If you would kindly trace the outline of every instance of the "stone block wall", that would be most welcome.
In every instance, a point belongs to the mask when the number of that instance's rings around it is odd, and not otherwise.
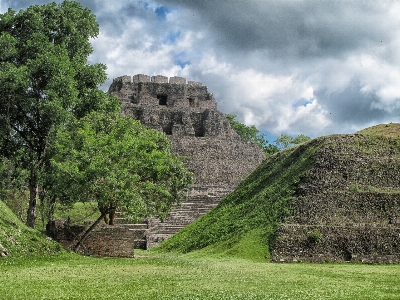
[[[318,143],[313,158],[313,167],[302,174],[295,193],[290,203],[292,213],[280,226],[275,235],[275,240],[271,247],[272,259],[277,262],[309,261],[316,262],[333,261],[342,262],[347,261],[369,263],[400,263],[400,150],[397,139],[392,140],[381,137],[372,138],[359,135],[334,135],[316,139],[311,143]]]
[[[400,263],[400,245],[398,242],[400,232],[400,228],[393,226],[378,226],[370,224],[353,224],[339,226],[325,225],[313,225],[283,224],[277,231],[277,237],[273,245],[272,258],[274,262],[298,262],[302,261],[315,262],[347,262],[372,263]]]
[[[133,81],[134,83],[143,82],[150,82],[150,76],[142,74],[138,74],[133,76]]]
[[[109,93],[113,94],[120,99],[124,107],[133,104],[150,107],[164,106],[169,108],[184,109],[189,109],[197,108],[198,110],[207,109],[217,109],[217,104],[212,94],[208,92],[207,87],[198,82],[190,81],[186,85],[186,79],[181,77],[171,77],[168,84],[168,77],[160,75],[151,77],[147,75],[139,74],[133,76],[133,82],[130,76],[123,76],[115,78],[109,89]]]
[[[202,86],[202,83],[194,81],[188,81],[188,85],[197,86]]]
[[[151,82],[158,83],[168,83],[168,77],[160,75],[156,75],[158,76],[152,76],[151,78]]]
[[[186,79],[182,77],[181,77],[173,76],[175,77],[171,77],[169,81],[170,84],[186,84]]]
[[[183,136],[206,137],[217,137],[219,138],[240,140],[240,139],[236,132],[232,129],[228,120],[222,113],[216,110],[208,109],[201,111],[193,109],[187,109],[187,110],[172,108],[174,109],[155,109],[152,107],[144,107],[140,105],[132,105],[124,107],[124,114],[133,118],[139,120],[149,128],[156,129],[165,133],[169,136]]]
[[[78,252],[85,255],[117,257],[134,257],[134,249],[137,248],[143,247],[143,243],[140,243],[140,239],[144,239],[139,235],[142,234],[143,236],[143,232],[133,230],[127,226],[122,226],[118,225],[112,226],[102,223],[97,225],[83,243],[84,247],[80,247]],[[55,220],[48,223],[46,227],[47,234],[66,248],[72,250],[85,231],[90,225],[71,225],[63,220]]]

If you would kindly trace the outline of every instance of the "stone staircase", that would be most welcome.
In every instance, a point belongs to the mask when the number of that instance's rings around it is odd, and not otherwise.
[[[135,249],[143,249],[145,250],[153,247],[164,240],[170,237],[192,222],[204,215],[219,203],[222,198],[226,193],[226,191],[216,192],[211,192],[208,194],[197,194],[192,191],[192,195],[179,206],[173,208],[170,214],[163,222],[158,218],[144,219],[140,224],[132,224],[130,221],[123,217],[121,212],[116,212],[115,223],[116,226],[125,227],[134,232],[134,244]]]
[[[147,244],[148,224],[149,223],[145,222],[134,224],[132,223],[127,219],[123,217],[121,212],[116,212],[115,219],[115,224],[116,226],[128,228],[130,231],[134,231],[134,248],[137,249],[146,249]]]
[[[157,218],[153,218],[149,220],[149,228],[147,238],[147,243],[146,248],[148,249],[153,247],[164,240],[170,237],[182,229],[187,225],[193,222],[205,214],[218,204],[221,199],[220,197],[195,196],[197,197],[191,197],[179,207],[174,208],[169,216],[162,222]]]

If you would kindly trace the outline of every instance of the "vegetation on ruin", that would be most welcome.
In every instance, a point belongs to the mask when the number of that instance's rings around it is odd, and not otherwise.
[[[298,135],[295,137],[291,136],[287,134],[282,134],[278,136],[274,142],[277,146],[279,149],[283,149],[304,143],[310,140],[311,140],[311,138],[302,134]]]
[[[271,258],[270,245],[274,241],[277,228],[287,217],[292,216],[296,192],[299,188],[299,183],[312,173],[316,156],[322,162],[326,162],[335,153],[342,152],[340,166],[347,166],[347,160],[357,157],[366,159],[369,157],[380,158],[390,155],[394,158],[400,147],[400,140],[398,136],[394,137],[398,124],[390,124],[367,129],[358,135],[335,135],[318,138],[297,146],[288,148],[268,158],[251,174],[241,183],[235,191],[224,198],[217,207],[201,218],[186,227],[177,234],[160,244],[156,249],[160,251],[175,251],[181,253],[186,253],[194,251],[200,256],[225,256],[242,257],[261,260]],[[387,170],[381,170],[379,165],[372,165],[370,171],[360,174],[357,166],[352,163],[352,167],[345,172],[353,170],[354,174],[338,174],[343,170],[338,168],[332,171],[332,181],[338,179],[349,184],[349,191],[375,191],[398,194],[400,189],[388,186],[394,179],[388,178],[385,186],[377,185],[375,178],[386,178]],[[324,189],[317,186],[324,184],[315,178],[301,188],[311,188],[317,191]],[[389,210],[380,212],[389,215],[391,205],[381,204]],[[353,176],[352,182],[348,183],[345,179],[346,176]],[[392,167],[391,172],[396,173],[397,165]],[[336,186],[338,193],[344,186]],[[334,190],[336,183],[332,182]],[[387,129],[382,131],[382,126]]]
[[[226,114],[226,116],[229,121],[231,126],[242,139],[253,143],[258,145],[264,152],[268,156],[278,152],[280,150],[277,146],[272,144],[266,139],[266,135],[261,133],[254,125],[248,126],[237,121],[236,118],[238,116],[231,114]]]
[[[176,251],[184,253],[201,249],[209,255],[221,255],[221,251],[228,255],[251,258],[265,259],[270,257],[268,245],[280,222],[290,214],[289,204],[301,175],[312,166],[312,155],[316,149],[309,144],[304,144],[280,152],[268,158],[252,173],[241,183],[235,191],[224,198],[217,207],[193,223],[186,227],[177,234],[160,244],[158,248],[161,251]],[[252,241],[249,248],[247,241]]]
[[[400,138],[400,123],[391,123],[389,124],[381,124],[366,128],[357,132],[359,134],[361,134],[371,136],[384,136],[390,138]]]
[[[44,234],[34,229],[27,227],[12,211],[3,201],[0,201],[0,209],[1,213],[0,220],[0,255],[3,253],[4,257],[0,256],[0,260],[0,264],[11,264],[22,261],[31,261],[44,258],[49,259],[52,257],[59,257],[67,254],[67,251],[58,243],[50,239]]]
[[[171,210],[173,206],[180,203],[187,195],[187,190],[193,180],[193,176],[184,166],[181,160],[171,152],[171,145],[165,134],[159,131],[148,129],[132,118],[109,114],[92,113],[68,126],[68,129],[57,133],[53,158],[51,162],[50,172],[52,185],[48,187],[48,192],[53,199],[65,204],[72,204],[76,202],[88,202],[95,201],[101,207],[105,208],[94,224],[87,230],[82,239],[87,235],[102,218],[112,210],[122,211],[126,217],[137,223],[141,218],[157,216],[163,219]]]

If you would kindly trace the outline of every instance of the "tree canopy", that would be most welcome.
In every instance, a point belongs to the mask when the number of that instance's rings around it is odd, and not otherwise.
[[[92,111],[119,111],[119,101],[96,88],[106,80],[105,66],[101,64],[88,65],[87,58],[93,51],[88,39],[98,36],[98,24],[90,10],[73,1],[64,1],[60,4],[52,3],[40,6],[35,5],[17,13],[10,9],[5,13],[0,15],[0,149],[2,155],[15,160],[12,162],[29,171],[28,182],[30,196],[27,217],[27,225],[34,227],[36,219],[36,205],[39,188],[39,177],[44,165],[52,156],[47,150],[52,143],[54,135],[58,128],[66,124],[75,118],[80,118]]]
[[[171,145],[164,133],[151,129],[147,129],[136,120],[114,114],[103,114],[94,112],[73,123],[65,130],[58,132],[54,155],[51,161],[53,168],[53,191],[64,198],[64,202],[97,201],[101,207],[108,205],[123,212],[135,222],[144,217],[159,216],[163,218],[169,213],[173,205],[179,203],[187,194],[187,190],[193,180],[193,174],[187,171],[179,157],[170,152]]]
[[[247,140],[258,145],[262,148],[264,152],[267,156],[271,155],[280,151],[280,149],[285,149],[292,146],[297,145],[310,140],[311,138],[302,134],[295,137],[283,133],[277,137],[277,138],[272,145],[266,138],[266,135],[261,133],[254,125],[248,126],[237,121],[236,118],[238,116],[231,114],[226,114],[231,126],[238,134],[242,139]]]

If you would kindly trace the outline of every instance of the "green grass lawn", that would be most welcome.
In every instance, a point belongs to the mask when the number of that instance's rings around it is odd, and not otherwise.
[[[1,299],[400,299],[400,265],[323,264],[310,264],[306,263],[290,264],[277,264],[265,262],[256,262],[231,258],[210,258],[187,255],[160,254],[142,251],[137,253],[137,258],[129,259],[83,257],[71,254],[64,255],[59,258],[47,258],[40,260],[32,260],[9,264],[0,261],[0,291]]]

